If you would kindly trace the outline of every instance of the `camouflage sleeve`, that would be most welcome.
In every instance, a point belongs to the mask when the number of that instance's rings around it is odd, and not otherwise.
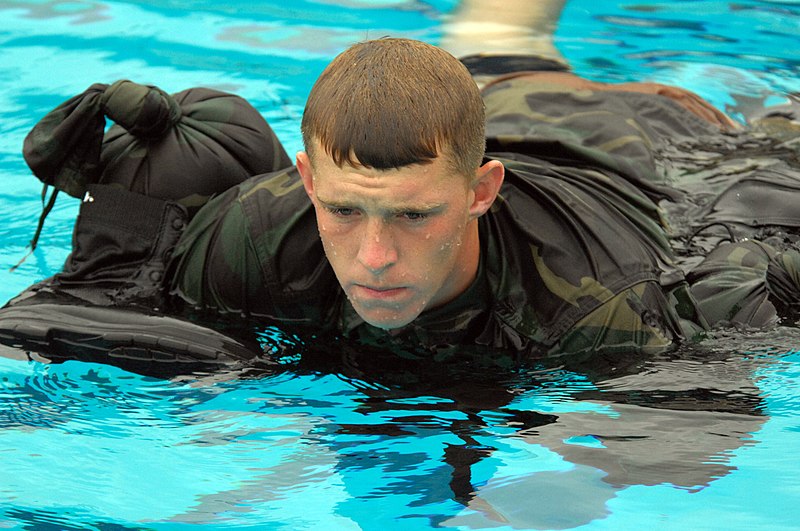
[[[558,343],[551,351],[551,355],[591,353],[657,353],[668,350],[681,338],[698,338],[704,331],[696,315],[683,315],[686,311],[693,312],[694,305],[680,300],[690,294],[684,292],[684,285],[666,293],[656,282],[642,282],[618,293],[574,325],[561,337]]]
[[[198,309],[210,309],[225,313],[249,314],[254,312],[262,313],[269,300],[261,267],[247,228],[247,221],[240,199],[240,187],[234,187],[211,201],[200,210],[178,242],[170,264],[169,293]]]
[[[693,294],[698,301],[701,310],[713,326],[724,326],[735,325],[761,328],[777,324],[782,317],[797,319],[800,314],[800,253],[796,250],[780,251],[765,243],[753,240],[720,245],[689,273],[688,278]]]

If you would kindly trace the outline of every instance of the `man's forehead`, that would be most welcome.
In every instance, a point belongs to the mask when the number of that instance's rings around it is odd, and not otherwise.
[[[361,164],[356,153],[352,149],[343,163],[340,167],[319,139],[313,139],[307,147],[307,153],[313,168],[317,170],[330,167],[357,172],[375,173],[375,176],[390,175],[394,171],[410,168],[421,170],[432,169],[443,169],[457,178],[455,159],[449,150],[441,150],[435,158],[394,168],[378,169]]]
[[[365,202],[379,204],[387,208],[398,209],[411,208],[416,209],[433,208],[446,202],[450,194],[447,186],[438,186],[423,176],[411,174],[413,170],[407,170],[402,173],[377,175],[367,172],[349,172],[344,170],[335,174],[318,173],[315,177],[315,189],[317,198],[322,202],[331,205],[355,204]]]
[[[317,167],[314,171],[314,184],[316,197],[322,203],[329,206],[370,207],[386,211],[430,211],[438,209],[447,204],[453,199],[459,188],[456,181],[464,182],[463,178],[442,171],[435,165],[413,165],[391,170],[377,170],[361,167],[356,169],[345,164],[341,169],[332,163]]]

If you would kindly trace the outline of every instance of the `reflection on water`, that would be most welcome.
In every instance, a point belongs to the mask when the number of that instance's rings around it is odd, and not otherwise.
[[[366,529],[393,517],[423,525],[489,527],[501,524],[530,529],[567,529],[609,517],[609,503],[630,487],[677,488],[699,493],[737,470],[732,461],[742,448],[758,444],[767,406],[758,380],[785,363],[773,351],[732,356],[724,340],[666,357],[618,361],[590,376],[564,359],[559,367],[539,366],[498,375],[464,373],[425,359],[403,361],[350,349],[299,356],[268,373],[237,372],[168,381],[137,376],[111,367],[74,362],[54,366],[0,359],[4,377],[0,399],[0,446],[6,471],[0,489],[21,501],[6,517],[21,518],[20,507],[31,507],[32,523],[45,521],[35,507],[48,507],[67,520],[81,517],[88,506],[119,521],[144,522],[149,520],[202,523],[304,522],[309,525],[339,521],[345,528],[356,523]],[[158,500],[136,485],[159,484]],[[314,499],[314,512],[295,505],[300,500]],[[81,473],[81,491],[71,489],[76,471]],[[798,398],[785,397],[793,411]],[[369,509],[379,500],[381,513]],[[108,496],[122,489],[126,497]]]
[[[10,9],[22,11],[24,17],[35,19],[50,19],[60,17],[68,18],[73,24],[84,24],[106,20],[110,18],[107,14],[107,6],[100,2],[92,2],[88,1],[74,2],[59,0],[41,2],[17,1],[0,1],[0,9]]]

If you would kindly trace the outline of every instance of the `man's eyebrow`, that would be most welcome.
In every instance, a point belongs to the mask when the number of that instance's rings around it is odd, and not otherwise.
[[[389,211],[394,214],[400,214],[409,212],[424,213],[433,213],[442,209],[446,206],[444,203],[421,203],[417,204],[409,204],[392,207]]]
[[[390,214],[401,214],[409,212],[428,213],[434,213],[445,208],[446,203],[420,203],[414,204],[411,203],[403,205],[397,205],[387,209]],[[353,203],[345,200],[331,199],[324,199],[317,196],[317,201],[325,207],[334,208],[358,208]]]
[[[345,207],[351,207],[351,205],[343,201],[331,200],[322,199],[317,195],[316,200],[325,206],[330,207],[342,208]]]

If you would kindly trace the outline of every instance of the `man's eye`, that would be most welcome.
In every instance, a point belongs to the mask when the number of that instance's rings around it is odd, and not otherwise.
[[[337,216],[345,217],[353,215],[355,212],[355,210],[351,208],[337,207],[326,207],[329,212],[334,215]]]
[[[424,213],[418,212],[406,212],[401,215],[405,218],[411,221],[421,221],[427,219],[428,215]]]

